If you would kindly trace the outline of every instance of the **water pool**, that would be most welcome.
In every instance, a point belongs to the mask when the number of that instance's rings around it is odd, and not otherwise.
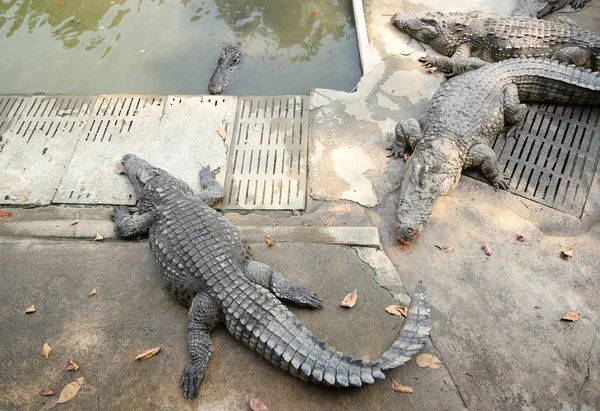
[[[228,43],[239,41],[247,56],[245,64],[236,71],[234,79],[224,94],[304,94],[311,88],[320,87],[348,91],[353,89],[361,74],[351,0],[226,0],[8,0],[0,3],[0,49],[3,55],[0,70],[0,94],[63,93],[88,94],[114,93],[153,94],[208,94],[207,85],[222,47]]]

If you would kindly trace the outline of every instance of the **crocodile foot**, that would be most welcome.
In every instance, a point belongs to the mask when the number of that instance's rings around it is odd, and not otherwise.
[[[497,189],[508,190],[510,181],[510,177],[508,177],[502,174],[500,174],[494,178],[490,180],[490,184],[494,186],[493,187]]]
[[[125,217],[129,216],[129,211],[128,213],[127,209],[115,207],[112,212],[111,211],[110,217],[112,221],[120,221],[124,219]]]
[[[195,362],[191,362],[187,364],[181,379],[180,385],[183,390],[185,397],[189,399],[192,399],[198,396],[199,392],[199,386],[202,379],[204,375],[206,367],[206,363]]]
[[[394,141],[394,143],[385,149],[390,151],[388,155],[386,156],[391,157],[398,158],[402,157],[405,153],[405,146],[397,141]]]

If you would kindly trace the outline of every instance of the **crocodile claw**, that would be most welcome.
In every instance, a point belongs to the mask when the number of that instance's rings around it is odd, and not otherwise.
[[[211,171],[210,166],[211,165],[208,165],[204,167],[199,171],[200,176],[209,176],[214,178],[218,172],[219,169],[218,168],[214,170]]]
[[[124,208],[114,207],[113,211],[111,212],[110,217],[112,221],[120,221],[126,217],[127,216],[129,216],[129,212],[125,209]]]
[[[181,379],[180,386],[182,387],[185,397],[189,399],[192,399],[197,397],[199,393],[199,386],[205,372],[206,364],[197,362],[191,362],[187,364]]]
[[[417,60],[421,63],[426,67],[428,68],[436,66],[433,60],[430,56],[426,55],[428,56],[421,57]]]
[[[499,175],[491,181],[491,183],[494,187],[496,189],[508,190],[510,181],[510,178],[503,175]]]
[[[385,148],[391,152],[387,155],[387,157],[391,157],[398,158],[402,157],[405,152],[405,148],[404,145],[400,144],[396,141],[393,144],[388,147]]]

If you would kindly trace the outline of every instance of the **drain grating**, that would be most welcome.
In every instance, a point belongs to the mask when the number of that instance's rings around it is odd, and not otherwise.
[[[306,200],[309,102],[309,96],[247,96],[238,98],[237,114],[234,128],[230,141],[229,158],[225,182],[225,195],[221,207],[227,209],[304,209]]]
[[[496,138],[493,147],[504,173],[511,178],[509,191],[548,206],[579,217],[582,215],[597,166],[600,149],[600,107],[563,106],[542,104],[530,104],[523,124],[519,131],[517,139],[500,136]],[[482,180],[481,175],[474,176],[470,171],[468,174]]]

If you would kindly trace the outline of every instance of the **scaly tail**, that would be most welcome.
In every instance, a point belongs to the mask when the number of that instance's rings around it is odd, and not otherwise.
[[[414,291],[408,315],[396,340],[392,345],[381,357],[374,361],[355,359],[336,350],[312,335],[289,310],[267,290],[253,284],[244,283],[235,291],[229,294],[223,301],[223,311],[225,315],[225,323],[231,334],[250,348],[277,366],[304,380],[327,385],[345,387],[352,386],[359,387],[363,384],[372,384],[377,379],[385,379],[383,372],[401,366],[412,358],[424,345],[428,337],[430,329],[430,311],[424,286],[419,282]]]

